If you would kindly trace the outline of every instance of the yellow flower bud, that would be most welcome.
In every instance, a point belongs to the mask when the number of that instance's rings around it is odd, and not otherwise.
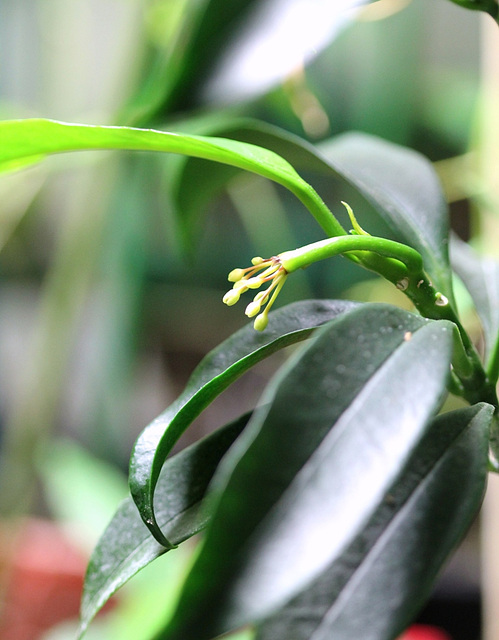
[[[257,289],[265,284],[269,285],[265,291],[261,291],[255,295],[254,301],[247,305],[245,313],[249,317],[257,316],[254,325],[255,329],[263,331],[268,323],[268,313],[285,281],[287,276],[287,272],[279,256],[267,259],[256,257],[252,259],[252,266],[245,269],[234,269],[228,276],[229,281],[233,282],[233,288],[223,296],[223,302],[230,306],[236,304],[242,294],[251,289]],[[264,305],[267,305],[265,311],[259,313]]]
[[[240,293],[234,289],[230,289],[225,295],[224,294],[223,301],[226,305],[231,306],[237,303],[240,297]]]
[[[228,277],[228,281],[232,282],[236,282],[240,280],[244,277],[245,273],[245,270],[240,268],[235,268],[229,273]]]
[[[236,282],[235,282],[233,286],[233,289],[239,292],[240,294],[245,292],[248,290],[247,281],[245,280],[240,280]]]
[[[259,302],[255,300],[247,305],[245,312],[245,313],[248,317],[252,317],[256,315],[260,312],[261,306]]]
[[[256,317],[254,323],[254,328],[255,330],[262,331],[267,327],[268,323],[268,315],[264,312],[263,312]]]
[[[265,281],[258,277],[252,277],[254,278],[250,278],[245,281],[245,285],[250,289],[255,289],[259,288],[263,283]]]

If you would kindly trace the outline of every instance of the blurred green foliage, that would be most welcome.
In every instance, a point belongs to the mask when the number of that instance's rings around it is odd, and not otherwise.
[[[228,271],[264,249],[268,255],[318,239],[317,230],[298,204],[278,188],[258,178],[235,174],[228,187],[206,198],[197,194],[196,171],[205,171],[203,164],[192,170],[190,189],[203,203],[203,212],[192,220],[194,246],[185,251],[177,215],[176,159],[157,155],[108,153],[56,158],[43,165],[0,179],[1,208],[0,221],[0,346],[3,388],[0,394],[1,454],[15,465],[17,476],[0,501],[4,514],[21,508],[44,514],[47,506],[32,503],[33,489],[39,477],[34,453],[60,434],[79,441],[91,453],[124,470],[133,441],[144,426],[174,398],[201,356],[245,321],[221,304]],[[323,8],[301,25],[303,35],[327,22],[330,30],[310,43],[290,28],[268,32],[270,6],[278,3],[250,0],[72,0],[0,0],[0,114],[5,118],[40,116],[79,122],[129,125],[202,132],[223,131],[236,117],[261,119],[316,142],[348,130],[360,130],[418,149],[435,161],[463,154],[470,147],[479,85],[479,17],[443,0],[384,0],[367,5],[352,21],[338,26]],[[304,295],[338,297],[367,276],[346,263],[333,262],[312,268],[285,287],[281,304]],[[205,414],[191,438],[210,429],[221,412],[227,421],[253,402],[275,363],[263,367]],[[349,199],[364,228],[376,234],[381,229],[369,206],[339,185],[310,174],[306,176],[334,210],[341,199]],[[267,35],[274,51],[263,67],[230,65],[264,46]],[[291,44],[298,53],[273,61]]]
[[[5,399],[4,419],[10,424],[37,422],[37,426],[22,428],[28,450],[44,429],[39,423],[54,424],[84,441],[94,451],[124,465],[132,441],[144,423],[173,395],[199,356],[235,328],[240,319],[218,304],[230,266],[251,258],[263,236],[270,253],[317,239],[317,231],[292,199],[257,178],[236,177],[227,192],[221,194],[196,221],[196,249],[183,256],[178,241],[172,159],[155,156],[105,157],[87,155],[54,160],[47,166],[2,179],[2,290],[25,292],[35,345],[13,396]],[[421,150],[435,160],[460,154],[468,148],[477,91],[478,17],[442,1],[378,2],[367,6],[355,21],[330,29],[333,42],[298,42],[295,32],[275,29],[274,57],[290,37],[305,59],[314,45],[319,49],[305,67],[292,59],[278,65],[280,82],[270,85],[266,70],[231,69],[225,64],[264,32],[267,25],[252,16],[264,10],[265,3],[247,0],[228,3],[218,0],[129,0],[125,2],[76,2],[20,0],[0,3],[2,54],[0,109],[6,117],[40,115],[75,121],[204,130],[220,129],[235,116],[257,117],[315,141],[354,128]],[[315,295],[337,296],[364,275],[346,266],[339,274],[334,263],[310,271],[296,286]],[[333,207],[347,195],[338,186],[307,175]],[[363,226],[377,232],[367,207],[362,203]],[[26,394],[38,409],[26,417]],[[325,20],[321,9],[305,31]],[[157,396],[149,407],[147,397],[151,392],[152,375]],[[291,283],[286,295],[295,298]],[[225,90],[214,97],[214,86]],[[450,21],[452,29],[440,28]]]

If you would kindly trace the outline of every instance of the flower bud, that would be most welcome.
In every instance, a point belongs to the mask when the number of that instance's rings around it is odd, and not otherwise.
[[[231,289],[224,295],[223,300],[224,303],[229,306],[232,306],[237,303],[240,297],[240,293],[234,289]]]
[[[254,323],[254,329],[258,331],[262,331],[267,327],[268,323],[268,315],[264,312],[263,312],[256,317]]]
[[[260,312],[261,306],[259,302],[255,300],[247,305],[245,312],[245,313],[248,317],[252,317],[256,315]]]
[[[228,277],[228,281],[232,282],[236,282],[240,280],[244,277],[245,271],[244,269],[239,268],[235,268],[229,273]]]
[[[233,286],[234,290],[239,292],[239,294],[244,293],[248,290],[247,281],[245,280],[240,280],[236,282],[235,282]]]
[[[245,281],[245,285],[250,289],[256,289],[262,286],[264,280],[263,280],[257,276],[257,277],[250,278]]]

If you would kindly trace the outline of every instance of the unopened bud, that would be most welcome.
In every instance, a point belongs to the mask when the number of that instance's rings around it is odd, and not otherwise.
[[[247,305],[245,312],[245,313],[248,317],[252,317],[256,315],[260,312],[261,306],[259,302],[255,300]]]
[[[245,284],[247,288],[252,289],[257,289],[262,286],[262,285],[264,281],[263,279],[257,276],[256,277],[250,278],[245,281]]]
[[[232,282],[236,282],[242,279],[245,273],[245,270],[240,268],[235,268],[229,273],[228,277],[228,281]]]
[[[244,293],[248,290],[247,281],[245,280],[240,280],[236,282],[235,282],[233,286],[233,289],[239,292],[239,294]]]
[[[256,317],[254,323],[254,328],[255,330],[262,331],[267,327],[268,323],[268,315],[264,312],[263,312]]]
[[[224,303],[229,306],[232,306],[237,303],[240,297],[240,293],[234,289],[231,289],[224,295],[223,300]]]

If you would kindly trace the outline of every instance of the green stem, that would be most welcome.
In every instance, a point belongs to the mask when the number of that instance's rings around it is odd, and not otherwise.
[[[485,372],[472,342],[448,299],[435,289],[423,269],[422,256],[412,248],[397,242],[367,235],[350,235],[323,240],[279,255],[282,266],[289,273],[319,260],[341,254],[346,254],[364,267],[377,273],[394,284],[408,296],[422,316],[430,319],[451,321],[456,327],[454,339],[453,371],[461,383],[463,397],[472,403],[484,401],[498,407],[498,402],[495,387]]]
[[[423,265],[421,255],[415,250],[408,246],[391,240],[365,235],[344,235],[327,239],[301,247],[295,250],[286,252],[280,254],[281,263],[288,273],[295,271],[299,268],[303,268],[316,261],[346,253],[355,252],[354,257],[357,261],[363,264],[366,257],[359,252],[373,252],[377,255],[398,261],[399,265],[388,263],[394,270],[390,269],[392,277],[402,275],[421,272]]]
[[[337,236],[343,236],[348,235],[346,231],[335,217],[319,195],[308,183],[298,184],[291,182],[287,184],[281,183],[285,186],[300,200],[310,212],[327,235],[331,238]]]
[[[498,335],[491,351],[487,365],[487,373],[490,380],[494,383],[498,381],[499,377],[499,335]]]

